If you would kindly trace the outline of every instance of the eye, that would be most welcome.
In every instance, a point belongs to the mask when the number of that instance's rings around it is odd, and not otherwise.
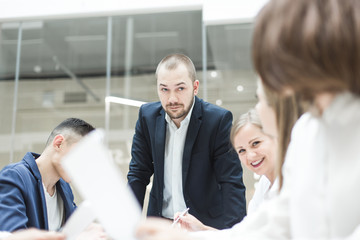
[[[184,87],[179,87],[178,89],[179,91],[183,91],[184,89]]]
[[[168,89],[166,88],[161,88],[161,91],[164,92],[168,91]]]
[[[259,145],[260,143],[260,141],[254,141],[252,144],[253,147],[255,147]]]
[[[245,151],[245,149],[241,149],[237,152],[240,154],[244,153]]]

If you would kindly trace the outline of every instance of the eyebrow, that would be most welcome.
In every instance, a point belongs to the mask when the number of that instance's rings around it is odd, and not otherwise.
[[[185,85],[187,84],[185,82],[181,82],[179,83],[178,83],[174,86],[179,86],[184,84]],[[160,82],[159,86],[167,87],[168,85],[161,83]]]

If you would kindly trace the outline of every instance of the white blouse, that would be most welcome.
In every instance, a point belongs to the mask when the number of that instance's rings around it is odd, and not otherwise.
[[[231,229],[198,236],[199,239],[360,239],[360,192],[359,188],[360,178],[360,116],[360,98],[349,93],[344,93],[338,95],[319,118],[307,112],[300,118],[293,129],[291,142],[289,146],[283,171],[284,175],[284,185],[279,195],[271,200],[264,202],[256,212]]]
[[[271,187],[271,183],[266,176],[262,175],[259,181],[256,185],[254,194],[248,205],[247,215],[250,215],[254,213],[263,202],[265,200],[271,199],[273,196],[277,195],[278,189],[278,179],[275,180],[273,185]]]

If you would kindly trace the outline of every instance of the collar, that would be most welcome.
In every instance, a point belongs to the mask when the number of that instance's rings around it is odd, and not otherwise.
[[[40,156],[39,154],[31,152],[27,152],[23,159],[23,161],[24,161],[28,164],[30,169],[32,173],[38,181],[42,179],[40,173],[40,172],[37,165],[35,160]]]

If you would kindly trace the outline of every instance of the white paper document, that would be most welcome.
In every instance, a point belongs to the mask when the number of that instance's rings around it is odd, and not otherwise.
[[[62,227],[61,232],[65,234],[67,236],[67,240],[75,240],[80,233],[87,228],[90,224],[96,220],[96,217],[92,209],[91,203],[90,202],[85,200],[81,203],[67,221],[63,228]]]
[[[107,234],[112,238],[116,240],[125,239],[135,239],[134,234],[135,228],[141,219],[141,209],[135,197],[132,192],[127,186],[120,172],[112,159],[110,154],[103,142],[104,132],[101,130],[94,130],[82,139],[63,159],[62,164],[65,170],[72,180],[71,183],[85,200],[91,202],[91,207],[95,215],[104,228]]]

